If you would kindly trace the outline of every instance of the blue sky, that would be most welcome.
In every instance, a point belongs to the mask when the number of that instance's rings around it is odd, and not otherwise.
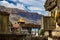
[[[47,15],[47,13],[44,8],[44,4],[46,0],[2,0],[1,2],[0,0],[0,5],[3,6],[11,8],[16,8],[24,10],[31,12],[36,12],[40,14]]]

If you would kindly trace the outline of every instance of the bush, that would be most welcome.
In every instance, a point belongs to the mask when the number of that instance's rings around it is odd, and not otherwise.
[[[45,30],[43,29],[42,29],[39,34],[40,35],[44,35]]]

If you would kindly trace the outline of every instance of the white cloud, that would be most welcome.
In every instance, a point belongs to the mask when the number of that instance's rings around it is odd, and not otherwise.
[[[42,0],[36,1],[38,0],[18,0],[21,2],[25,4],[37,6],[40,6],[42,2],[40,1]],[[40,4],[40,2],[41,2],[41,3]]]
[[[42,0],[43,4],[43,6],[46,0]]]
[[[14,4],[10,3],[9,3],[6,1],[0,1],[0,3],[3,3],[1,4],[0,5],[3,6],[11,8],[16,8],[16,6]]]
[[[44,12],[41,13],[40,11],[44,11],[45,10],[43,6],[46,0],[9,0],[17,3],[16,4],[15,6],[13,3],[10,3],[4,0],[5,1],[0,1],[0,5],[7,7],[14,8],[23,9],[21,10],[26,10],[32,12],[38,12],[40,14],[44,14]],[[32,6],[27,6],[30,5]],[[19,4],[19,2],[20,2],[20,3]],[[25,7],[26,6],[28,7]],[[29,9],[30,10],[28,10],[28,9]]]
[[[6,1],[0,1],[0,5],[3,6],[11,8],[16,8],[24,10],[24,6],[21,4],[17,3],[17,5],[12,4],[14,3],[9,3]],[[2,3],[2,4],[1,5],[1,3]]]
[[[16,7],[19,9],[25,10],[23,4],[20,4],[18,2]]]
[[[44,5],[45,0],[18,0],[21,2],[28,5],[32,5],[27,7],[31,12],[38,12],[40,13],[38,14],[43,14],[39,12],[41,11],[44,11],[45,10],[43,5]]]
[[[27,8],[33,11],[34,10],[45,10],[39,7],[36,7],[32,6]]]
[[[12,0],[10,1],[16,2],[18,0]]]
[[[6,1],[0,1],[0,5],[3,6],[7,6],[9,3]]]
[[[12,8],[16,8],[16,6],[15,5],[11,3],[11,4],[6,7]]]
[[[39,14],[43,14],[41,12],[37,12]]]

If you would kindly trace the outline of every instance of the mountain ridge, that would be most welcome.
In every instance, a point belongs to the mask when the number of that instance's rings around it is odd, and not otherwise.
[[[24,17],[22,18],[27,18],[27,19],[36,21],[40,20],[43,15],[37,13],[25,11],[26,10],[20,10],[16,8],[7,8],[3,6],[0,6],[0,11],[4,12],[2,11],[7,12],[8,12],[8,13],[13,15],[15,18],[15,19],[19,19],[17,16],[18,15]],[[16,16],[14,16],[15,14]],[[10,18],[10,20],[11,20],[11,19]]]

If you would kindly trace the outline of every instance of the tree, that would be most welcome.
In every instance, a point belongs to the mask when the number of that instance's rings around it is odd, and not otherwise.
[[[42,28],[39,34],[40,35],[44,35],[45,30],[43,29]]]

